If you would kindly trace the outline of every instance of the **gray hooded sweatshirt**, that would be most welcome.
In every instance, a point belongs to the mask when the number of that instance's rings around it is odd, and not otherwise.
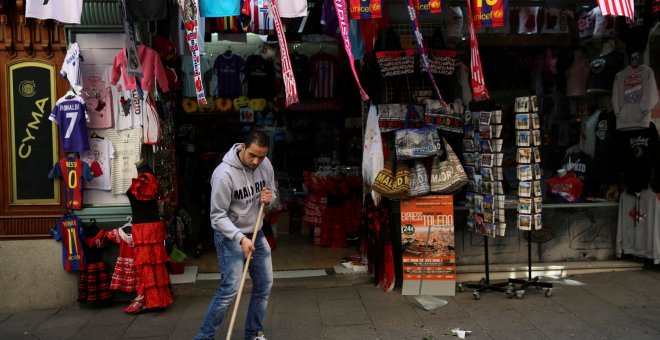
[[[214,229],[220,232],[226,237],[238,242],[247,234],[254,231],[260,204],[260,192],[266,186],[274,192],[271,202],[275,199],[274,171],[271,162],[266,157],[258,168],[254,171],[242,164],[237,154],[242,148],[242,144],[237,143],[226,153],[221,164],[217,166],[212,175],[211,182],[212,187],[210,212],[211,224]]]

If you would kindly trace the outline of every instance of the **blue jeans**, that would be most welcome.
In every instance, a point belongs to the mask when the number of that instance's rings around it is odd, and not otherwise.
[[[237,296],[245,261],[245,256],[239,243],[224,237],[220,232],[214,231],[214,238],[221,275],[220,287],[213,297],[195,340],[213,339],[221,324],[231,304]],[[254,246],[255,246],[249,268],[249,273],[252,283],[252,287],[245,325],[245,339],[253,339],[263,328],[263,322],[273,281],[273,275],[271,253],[270,247],[261,229],[257,235]]]

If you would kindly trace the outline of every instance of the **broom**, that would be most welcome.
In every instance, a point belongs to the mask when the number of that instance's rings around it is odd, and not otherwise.
[[[252,250],[250,250],[248,254],[242,275],[242,278],[239,286],[237,298],[235,303],[228,330],[226,340],[230,340],[237,312],[241,297],[249,266],[251,259]],[[252,241],[253,246],[258,232],[258,228],[261,221],[262,216],[264,209],[264,203],[261,204],[251,241]]]

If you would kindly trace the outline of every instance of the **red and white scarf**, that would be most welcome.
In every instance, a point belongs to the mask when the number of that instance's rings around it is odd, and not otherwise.
[[[359,87],[361,97],[363,101],[368,101],[369,97],[362,87],[357,74],[354,63],[354,58],[352,52],[352,46],[350,42],[349,31],[348,13],[349,9],[346,4],[346,0],[334,0],[335,4],[335,10],[337,14],[340,30],[344,44],[345,51],[349,59],[350,65],[355,79]]]
[[[489,100],[490,98],[488,91],[486,87],[481,63],[476,35],[474,28],[471,5],[471,1],[467,1],[468,11],[468,16],[470,32],[471,62],[471,83],[473,94],[473,101],[482,101]]]
[[[285,106],[289,106],[292,104],[299,102],[296,83],[292,68],[291,62],[286,39],[285,34],[277,6],[276,1],[272,0],[270,8],[274,22],[274,24],[279,43],[284,85],[286,98],[285,101]]]
[[[198,41],[198,24],[197,17],[198,9],[197,0],[177,0],[180,6],[182,19],[186,32],[186,36],[191,53],[192,58],[195,83],[196,95],[199,105],[206,106],[207,104],[205,93],[203,86],[203,80],[201,70],[201,59]]]

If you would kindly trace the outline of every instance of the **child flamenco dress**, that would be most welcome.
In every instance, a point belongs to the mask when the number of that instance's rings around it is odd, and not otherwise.
[[[169,273],[165,263],[170,261],[163,243],[167,236],[164,223],[160,220],[156,198],[158,189],[156,178],[150,172],[144,172],[132,179],[132,184],[126,193],[130,203],[132,212],[132,236],[134,244],[134,263],[136,268],[138,280],[138,296],[124,311],[128,313],[136,313],[146,309],[167,307],[174,302],[169,287],[170,282]]]

